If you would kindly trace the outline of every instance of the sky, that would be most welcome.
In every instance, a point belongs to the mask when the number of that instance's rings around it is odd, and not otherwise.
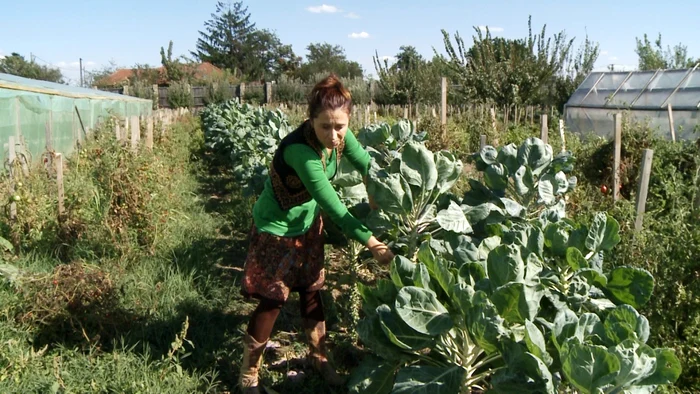
[[[533,33],[539,33],[544,24],[549,37],[563,30],[569,38],[575,38],[574,49],[579,47],[586,35],[600,45],[600,55],[595,68],[602,69],[613,63],[618,70],[636,68],[635,38],[648,34],[653,40],[661,32],[664,46],[684,43],[691,57],[700,57],[700,40],[693,40],[700,32],[697,16],[700,12],[700,2],[666,1],[662,3],[645,0],[531,1],[405,0],[247,0],[243,2],[257,27],[273,30],[284,44],[290,44],[298,55],[305,56],[308,44],[325,42],[343,47],[348,58],[360,63],[366,74],[376,74],[372,56],[393,57],[402,45],[413,45],[425,58],[432,58],[434,51],[445,54],[442,28],[452,36],[458,32],[467,44],[471,43],[476,28],[489,28],[493,35],[508,38],[525,38],[528,32],[527,17],[532,16]],[[79,83],[79,59],[87,70],[100,70],[113,62],[120,67],[131,67],[136,64],[160,65],[160,49],[172,40],[174,56],[189,55],[216,7],[217,0],[126,0],[116,1],[94,0],[36,0],[32,1],[0,0],[2,19],[0,26],[0,57],[16,52],[39,63],[58,67],[71,84]]]

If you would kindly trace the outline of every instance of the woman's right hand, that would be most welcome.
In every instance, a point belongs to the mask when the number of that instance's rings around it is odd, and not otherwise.
[[[392,251],[383,243],[372,236],[368,241],[367,246],[373,256],[373,258],[382,264],[388,264],[394,259],[394,255]]]

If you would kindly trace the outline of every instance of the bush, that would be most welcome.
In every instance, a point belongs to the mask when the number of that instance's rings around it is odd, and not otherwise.
[[[194,105],[194,100],[190,86],[190,85],[185,82],[173,82],[169,87],[167,91],[168,96],[168,103],[171,108],[179,108],[183,107],[190,108]]]

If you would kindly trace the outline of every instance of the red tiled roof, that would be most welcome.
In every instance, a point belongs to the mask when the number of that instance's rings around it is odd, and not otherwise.
[[[134,75],[135,69],[118,69],[112,74],[98,81],[102,85],[109,85],[113,86],[120,85],[127,82],[129,78]],[[194,78],[203,78],[222,71],[222,70],[208,62],[204,62],[196,65],[194,73]],[[160,78],[159,83],[167,83],[164,73],[166,73],[163,66],[153,69],[159,72]],[[193,65],[185,65],[187,69]]]

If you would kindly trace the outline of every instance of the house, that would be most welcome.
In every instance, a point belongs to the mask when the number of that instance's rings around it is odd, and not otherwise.
[[[143,77],[156,79],[155,84],[162,86],[167,86],[169,82],[166,77],[165,68],[161,66],[162,67],[146,69],[118,69],[112,74],[96,81],[96,85],[104,87],[117,87],[129,84],[129,80],[136,74],[141,74],[145,76]],[[209,77],[213,77],[223,73],[221,69],[208,62],[203,62],[196,64],[183,64],[184,72],[192,74],[194,79],[205,79]],[[149,73],[157,73],[157,77],[145,75]]]

